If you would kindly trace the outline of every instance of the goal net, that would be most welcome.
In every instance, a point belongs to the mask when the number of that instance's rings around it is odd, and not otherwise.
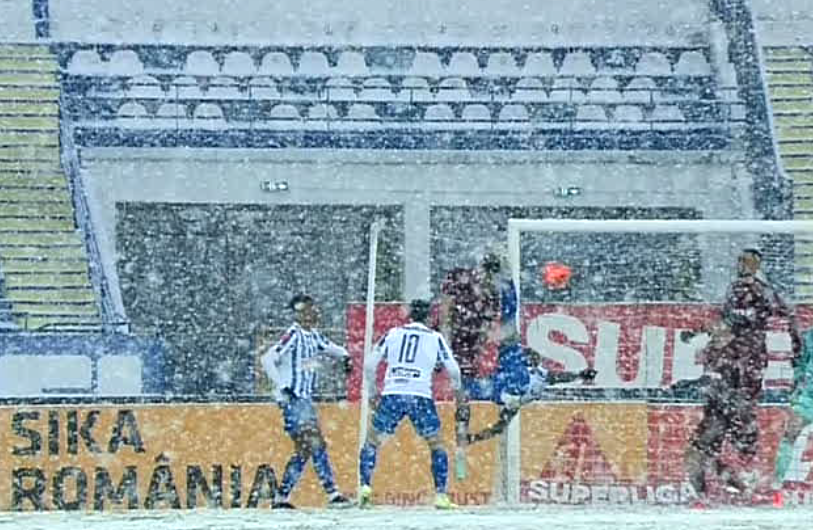
[[[762,256],[762,271],[771,288],[794,307],[803,330],[812,323],[805,304],[811,299],[810,274],[813,223],[798,221],[722,221],[511,219],[508,224],[508,257],[520,300],[518,325],[523,342],[543,355],[550,370],[578,371],[591,366],[599,372],[591,385],[575,383],[550,388],[541,401],[524,407],[502,440],[498,498],[510,502],[627,504],[635,502],[665,504],[688,502],[693,494],[683,471],[683,453],[701,412],[700,395],[690,383],[704,374],[699,355],[709,338],[704,336],[683,340],[680,332],[714,321],[738,268],[738,257],[746,247],[758,249]],[[772,469],[792,373],[787,321],[772,319],[765,339],[769,355],[759,416],[760,437],[757,463],[763,476]],[[809,493],[813,439],[809,445],[801,443],[794,454],[798,487]],[[544,276],[552,264],[569,273],[557,279]]]

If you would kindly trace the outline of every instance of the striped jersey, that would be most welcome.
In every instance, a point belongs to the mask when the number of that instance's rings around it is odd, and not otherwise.
[[[316,329],[305,330],[299,324],[295,323],[285,332],[279,342],[269,348],[266,354],[262,357],[261,362],[268,377],[274,385],[275,393],[280,395],[286,389],[299,398],[308,399],[312,397],[317,381],[317,372],[322,354],[334,357],[343,357],[348,355],[344,348],[334,343],[324,336]]]
[[[443,336],[420,323],[412,323],[391,330],[380,340],[367,367],[369,381],[375,381],[375,371],[380,361],[386,361],[387,366],[384,382],[383,395],[394,394],[415,395],[432,398],[432,376],[436,367],[441,364],[448,371],[455,389],[460,388],[460,375],[459,368]]]

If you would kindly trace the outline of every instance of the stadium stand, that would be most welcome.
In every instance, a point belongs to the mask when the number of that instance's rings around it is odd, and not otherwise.
[[[783,166],[788,176],[793,180],[794,198],[794,217],[798,219],[813,219],[813,53],[808,49],[797,47],[767,47],[766,52],[767,81],[774,113],[775,127]],[[808,298],[813,296],[813,240],[796,238],[796,275],[797,295]]]
[[[10,315],[21,330],[99,325],[100,320],[98,306],[89,276],[88,259],[80,233],[77,229],[68,182],[60,164],[59,107],[60,94],[56,58],[44,46],[0,45],[0,263],[2,267],[5,300],[0,300],[0,321],[9,321]],[[128,54],[121,54],[123,61]]]
[[[64,44],[58,50],[62,68],[66,115],[77,124],[83,144],[100,145],[126,141],[128,146],[154,142],[149,139],[169,129],[231,131],[253,129],[331,131],[394,130],[517,130],[556,135],[564,149],[575,145],[562,139],[567,135],[597,132],[612,141],[608,131],[626,133],[641,141],[623,142],[626,148],[725,148],[739,122],[731,108],[739,103],[721,94],[710,65],[708,47],[661,48],[625,47],[551,48],[404,48],[256,48],[232,49],[150,45],[125,47]],[[167,105],[174,105],[173,123],[167,123]],[[121,129],[130,131],[127,141],[115,132]],[[185,135],[186,142],[201,136]]]

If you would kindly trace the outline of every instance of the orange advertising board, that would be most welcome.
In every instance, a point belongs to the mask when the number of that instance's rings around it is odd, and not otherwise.
[[[591,501],[594,486],[646,484],[648,470],[647,449],[648,409],[646,404],[602,403],[574,403],[570,404],[538,404],[525,407],[521,413],[521,479],[524,486],[524,498],[533,502],[552,502],[575,503]]]
[[[0,408],[0,422],[4,444],[0,459],[0,510],[72,510],[171,509],[205,507],[260,508],[269,506],[293,447],[283,430],[280,410],[272,404],[171,404],[163,405],[16,406]],[[373,485],[377,502],[406,505],[432,502],[432,484],[428,449],[409,426],[402,425],[381,451]],[[340,490],[354,495],[357,482],[359,408],[354,404],[320,404],[320,418]],[[451,495],[462,504],[487,503],[495,470],[490,454],[495,442],[471,448],[468,480],[457,485],[450,476]],[[295,505],[324,506],[324,494],[310,464],[291,498]],[[444,439],[450,451],[453,447],[453,405],[441,406]],[[473,425],[476,429],[497,417],[493,405],[476,405],[473,412]]]

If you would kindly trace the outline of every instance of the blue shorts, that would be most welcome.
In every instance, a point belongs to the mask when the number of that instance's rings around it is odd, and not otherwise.
[[[404,417],[408,416],[416,431],[422,438],[429,438],[438,434],[441,424],[433,399],[421,396],[411,395],[388,394],[383,396],[375,412],[372,423],[375,430],[380,433],[393,435],[397,427]]]
[[[493,401],[499,404],[504,403],[504,394],[521,397],[529,393],[530,389],[530,374],[526,359],[521,344],[517,344],[500,347],[498,355],[498,365],[494,380],[492,397]]]
[[[295,397],[291,397],[282,407],[285,432],[292,436],[297,434],[308,428],[313,429],[318,428],[318,420],[316,410],[313,404],[312,400]]]

